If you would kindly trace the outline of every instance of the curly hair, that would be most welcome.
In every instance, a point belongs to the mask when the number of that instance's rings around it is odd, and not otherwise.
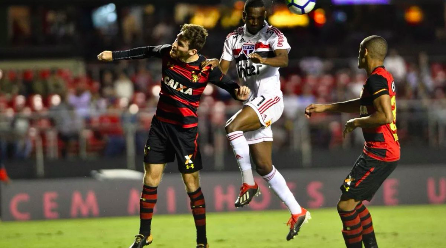
[[[182,37],[183,39],[189,42],[189,49],[196,49],[199,51],[202,49],[206,41],[206,37],[208,36],[208,32],[207,31],[204,27],[200,25],[190,24],[185,24],[181,27]]]

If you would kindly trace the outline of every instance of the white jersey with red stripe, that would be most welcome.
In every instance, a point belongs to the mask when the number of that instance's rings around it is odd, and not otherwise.
[[[229,61],[235,60],[238,74],[240,81],[251,89],[252,94],[249,100],[251,100],[262,95],[273,95],[282,97],[283,95],[280,89],[279,68],[257,63],[253,63],[247,56],[251,53],[255,52],[264,57],[275,57],[274,50],[281,49],[286,49],[289,53],[290,47],[285,36],[276,28],[265,22],[264,27],[256,34],[250,34],[247,30],[246,25],[238,28],[227,36],[224,45],[223,53],[221,59]]]

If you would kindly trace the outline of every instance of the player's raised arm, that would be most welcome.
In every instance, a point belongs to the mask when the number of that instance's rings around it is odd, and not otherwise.
[[[97,56],[98,60],[110,62],[111,61],[123,60],[142,59],[152,57],[156,57],[160,58],[164,52],[170,50],[171,45],[165,44],[166,45],[152,46],[140,47],[127,50],[117,51],[103,51]]]
[[[278,49],[274,51],[275,56],[270,58],[265,58],[261,57],[258,53],[253,53],[248,56],[249,60],[250,58],[254,63],[258,63],[271,66],[274,67],[287,67],[288,65],[288,51],[285,49]]]
[[[219,68],[215,68],[215,69],[211,71],[211,73],[209,77],[209,82],[214,84],[230,93],[233,98],[240,101],[244,101],[248,99],[250,95],[250,90],[248,87],[244,86],[240,86],[235,82],[227,76],[221,72]]]

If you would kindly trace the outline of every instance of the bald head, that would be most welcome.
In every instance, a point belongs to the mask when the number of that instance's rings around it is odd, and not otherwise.
[[[387,42],[383,37],[375,35],[373,35],[364,39],[361,43],[364,48],[366,48],[371,58],[374,59],[382,61],[385,59],[387,53],[388,47]]]

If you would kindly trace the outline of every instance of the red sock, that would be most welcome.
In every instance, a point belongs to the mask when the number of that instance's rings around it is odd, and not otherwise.
[[[151,223],[153,214],[153,210],[156,204],[157,200],[157,187],[152,187],[144,185],[143,188],[140,201],[140,229],[139,233],[144,235],[146,237],[150,235],[151,229]]]
[[[376,237],[375,236],[372,219],[370,214],[367,208],[360,202],[356,207],[356,212],[357,212],[359,216],[361,221],[361,225],[363,229],[362,233],[363,241],[364,244],[366,248],[371,247],[377,247]]]
[[[194,219],[197,232],[197,244],[207,244],[206,231],[206,211],[205,200],[200,187],[194,192],[188,193],[188,197],[189,196],[191,201],[190,205],[192,210],[192,212]]]
[[[338,209],[338,212],[340,216],[341,220],[343,224],[343,228],[342,232],[347,248],[362,248],[362,230],[361,221],[358,214],[357,214],[356,210],[348,211],[343,211]]]

